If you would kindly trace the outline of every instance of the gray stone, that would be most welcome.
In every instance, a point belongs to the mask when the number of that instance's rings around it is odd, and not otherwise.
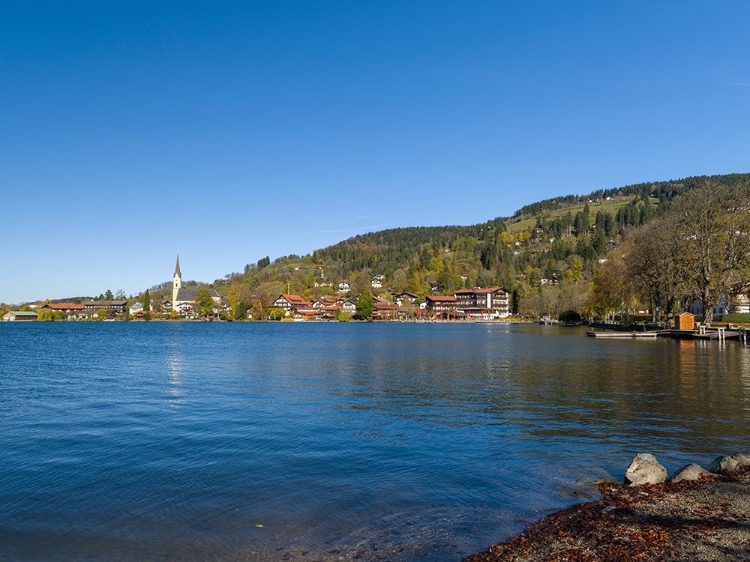
[[[700,479],[702,477],[715,478],[712,474],[697,464],[689,464],[676,471],[668,480],[669,483],[676,483],[682,481],[692,481]]]
[[[641,453],[634,458],[627,470],[625,474],[624,484],[632,486],[661,483],[665,481],[667,477],[667,471],[656,459],[653,455]]]
[[[745,467],[750,466],[750,455],[740,453],[736,453],[731,455],[718,457],[708,466],[708,471],[714,473],[728,473],[733,472]]]

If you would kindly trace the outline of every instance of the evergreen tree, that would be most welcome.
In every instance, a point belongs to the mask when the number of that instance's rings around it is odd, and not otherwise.
[[[357,316],[361,319],[368,319],[372,315],[373,309],[373,301],[372,296],[369,291],[364,291],[360,296],[357,302],[356,306]]]
[[[145,312],[150,312],[151,308],[150,301],[151,303],[150,293],[148,289],[147,288],[143,295],[143,301],[142,299],[144,313]]]

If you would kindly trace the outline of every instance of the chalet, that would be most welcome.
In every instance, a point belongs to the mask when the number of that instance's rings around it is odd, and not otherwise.
[[[311,308],[300,308],[296,310],[294,314],[295,318],[301,318],[307,320],[313,320],[317,318],[321,315],[321,311]]]
[[[457,308],[457,299],[452,296],[430,295],[426,297],[426,309],[429,313],[438,315],[441,317],[446,317],[455,313]]]
[[[454,292],[454,296],[457,302],[457,309],[465,313],[468,317],[486,319],[499,318],[508,317],[510,313],[508,292],[501,288],[496,287],[482,289],[478,288],[461,290]]]
[[[343,281],[338,284],[338,292],[344,293],[349,292],[350,292],[350,286],[348,282],[344,281]]]
[[[398,305],[402,306],[406,304],[416,304],[418,300],[418,296],[414,294],[407,292],[403,292],[394,295],[395,300]]]
[[[272,307],[287,310],[287,315],[296,313],[298,310],[311,309],[311,304],[299,295],[295,294],[282,294],[273,302]]]
[[[25,321],[37,321],[37,313],[32,311],[8,311],[3,315],[2,319],[4,322]]]
[[[131,316],[135,316],[139,314],[140,313],[144,313],[144,306],[142,302],[137,302],[132,305],[131,305],[129,309],[129,313]]]
[[[372,317],[376,320],[393,320],[397,319],[399,306],[396,303],[384,301],[375,302],[373,306],[373,312]]]
[[[382,288],[385,277],[382,275],[377,275],[372,278],[371,283],[371,287],[374,288]]]
[[[353,299],[346,299],[341,305],[342,310],[349,313],[353,315],[356,314],[357,309],[356,308],[357,302]]]

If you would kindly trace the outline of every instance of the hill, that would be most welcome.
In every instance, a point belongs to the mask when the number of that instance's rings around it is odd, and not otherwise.
[[[353,296],[368,290],[386,297],[394,293],[407,291],[423,297],[430,293],[450,293],[458,288],[500,285],[513,292],[514,311],[531,316],[546,313],[557,314],[567,309],[580,310],[589,288],[589,282],[608,250],[617,247],[630,230],[638,228],[666,212],[674,198],[708,182],[718,185],[732,186],[750,182],[750,174],[730,174],[646,183],[595,191],[587,195],[567,195],[524,206],[510,217],[499,217],[471,226],[411,227],[391,229],[355,236],[306,256],[287,256],[246,265],[243,272],[228,275],[214,283],[215,288],[227,297],[231,306],[255,307],[257,314],[263,315],[275,297],[282,292],[297,293],[309,298],[336,293],[339,283],[346,281]],[[384,275],[383,287],[374,290],[371,285],[372,276]]]

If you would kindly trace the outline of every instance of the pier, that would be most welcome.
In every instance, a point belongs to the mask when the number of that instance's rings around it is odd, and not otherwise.
[[[640,332],[634,331],[622,332],[614,331],[610,332],[604,331],[588,331],[586,336],[609,339],[616,338],[647,338],[654,339],[658,337],[669,337],[675,339],[685,339],[714,340],[723,341],[733,339],[739,340],[743,344],[747,344],[747,330],[743,327],[712,327],[705,325],[698,325],[696,329],[689,330],[685,329],[668,329]]]

